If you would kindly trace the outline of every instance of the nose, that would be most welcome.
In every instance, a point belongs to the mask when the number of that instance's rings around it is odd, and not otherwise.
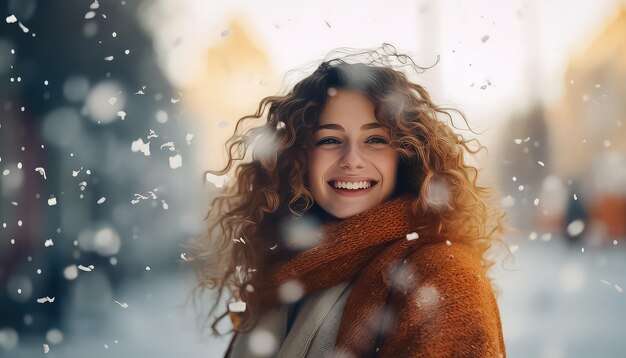
[[[364,164],[364,160],[357,143],[356,143],[346,147],[346,148],[340,159],[340,168],[363,168]]]

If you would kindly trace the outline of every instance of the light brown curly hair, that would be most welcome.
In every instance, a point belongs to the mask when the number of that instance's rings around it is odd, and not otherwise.
[[[222,300],[224,289],[228,290],[230,300],[243,300],[248,305],[236,330],[247,331],[256,325],[260,310],[252,278],[262,276],[268,252],[280,244],[280,220],[291,217],[300,217],[315,204],[307,180],[307,155],[320,114],[329,97],[329,88],[355,91],[365,96],[375,105],[375,119],[384,125],[391,137],[391,144],[400,154],[395,194],[414,193],[416,197],[411,210],[424,226],[435,225],[440,232],[455,232],[459,240],[469,243],[483,258],[483,267],[486,272],[494,263],[484,255],[494,241],[502,241],[504,213],[491,203],[492,189],[477,185],[478,169],[465,163],[464,154],[474,154],[484,148],[476,139],[467,139],[453,131],[454,125],[452,114],[456,113],[468,124],[461,112],[434,104],[425,88],[410,81],[402,70],[408,67],[420,73],[426,69],[418,66],[406,55],[398,54],[392,46],[384,44],[381,48],[323,61],[312,74],[301,80],[285,95],[264,97],[255,113],[238,119],[233,136],[226,142],[228,161],[222,170],[204,172],[221,176],[234,170],[234,179],[215,197],[205,218],[208,228],[204,234],[190,241],[188,245],[188,261],[194,264],[198,282],[193,293],[216,288],[217,296],[209,314],[213,313]],[[243,131],[244,122],[264,118],[267,111],[265,124]],[[228,310],[213,320],[214,335],[221,335],[216,328],[217,323],[228,314]]]

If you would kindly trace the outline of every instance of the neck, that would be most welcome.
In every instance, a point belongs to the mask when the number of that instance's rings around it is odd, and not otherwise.
[[[336,217],[329,213],[318,205],[316,202],[304,215],[311,217],[318,221],[320,225],[323,225],[330,222],[335,222],[343,220]]]

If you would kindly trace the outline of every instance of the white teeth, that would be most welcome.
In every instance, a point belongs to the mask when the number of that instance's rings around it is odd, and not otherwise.
[[[333,182],[333,186],[336,188],[340,188],[352,190],[356,189],[360,189],[369,188],[372,184],[372,182],[370,181],[348,182],[334,181]]]

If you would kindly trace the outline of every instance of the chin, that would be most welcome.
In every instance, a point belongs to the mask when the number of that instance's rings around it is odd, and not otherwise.
[[[341,210],[332,212],[328,212],[332,215],[338,218],[343,219],[351,217],[360,213],[370,208],[368,207],[364,207],[360,208],[356,208],[352,210]]]
[[[330,214],[337,218],[341,219],[345,219],[354,215],[355,214],[343,213],[333,213],[331,212]]]

